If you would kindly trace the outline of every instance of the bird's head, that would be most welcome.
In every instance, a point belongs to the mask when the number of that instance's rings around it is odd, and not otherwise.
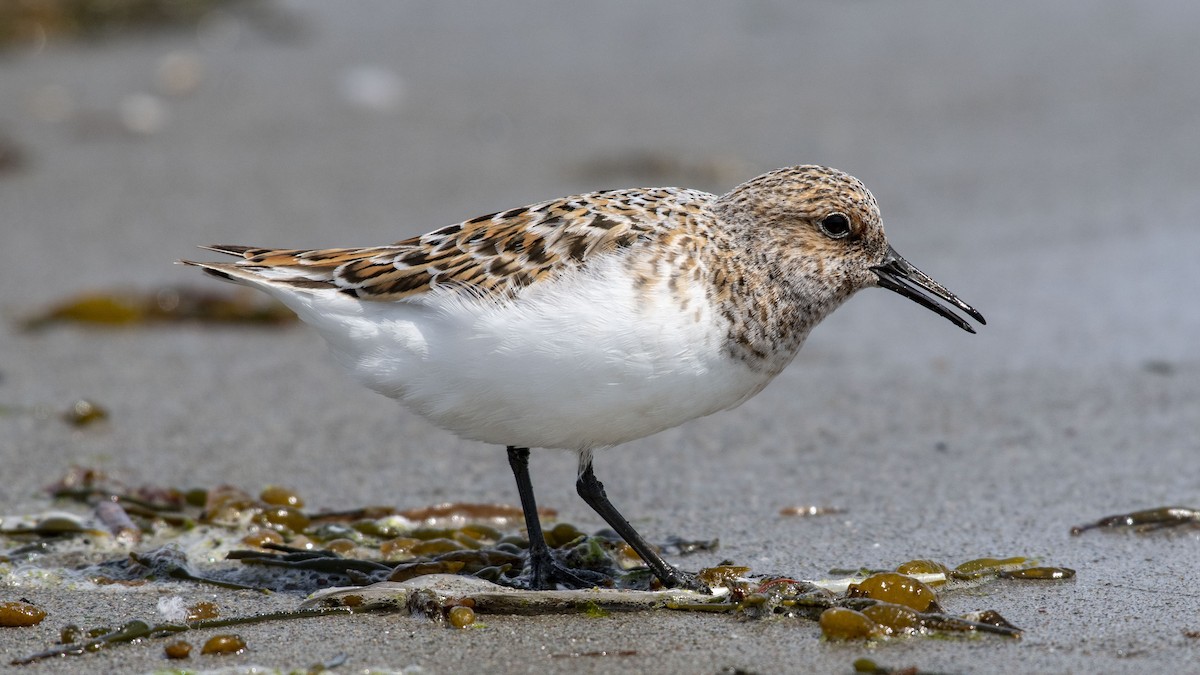
[[[975,330],[953,307],[984,325],[985,317],[933,279],[909,263],[887,241],[876,200],[859,179],[825,166],[808,165],[779,169],[750,180],[718,199],[715,211],[761,251],[771,251],[780,270],[793,279],[798,292],[806,294],[812,306],[825,306],[831,310],[859,289],[877,286],[896,292],[937,313],[969,333]]]

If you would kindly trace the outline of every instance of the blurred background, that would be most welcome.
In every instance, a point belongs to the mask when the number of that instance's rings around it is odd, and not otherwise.
[[[721,192],[766,170],[799,163],[830,164],[860,177],[878,197],[891,240],[905,256],[983,311],[990,324],[975,338],[889,293],[866,291],[823,324],[759,413],[795,415],[795,400],[858,400],[836,388],[838,379],[885,371],[936,378],[923,392],[952,398],[965,395],[960,382],[1051,372],[1068,384],[1082,373],[1142,372],[1167,376],[1196,361],[1200,178],[1200,6],[1187,2],[736,2],[490,3],[471,6],[435,2],[282,0],[7,0],[0,7],[0,308],[9,321],[0,351],[0,397],[14,406],[62,402],[88,393],[117,408],[128,436],[57,444],[43,440],[35,422],[13,422],[26,440],[5,452],[28,453],[29,443],[54,445],[49,460],[105,459],[147,470],[131,448],[173,447],[170,458],[196,458],[198,429],[214,434],[212,474],[221,476],[235,461],[218,446],[260,440],[281,448],[314,430],[288,421],[321,410],[325,425],[359,426],[357,408],[378,416],[382,438],[397,413],[391,403],[358,390],[332,370],[311,333],[172,329],[92,332],[88,327],[21,331],[20,321],[80,292],[118,290],[150,294],[183,284],[215,292],[219,285],[172,263],[206,242],[313,247],[382,244],[485,213],[581,191],[641,185],[675,185]],[[695,432],[746,439],[745,419],[734,413]],[[1014,409],[1009,419],[1027,418],[1038,410]],[[404,416],[407,437],[423,424]],[[456,443],[431,429],[438,444]]]

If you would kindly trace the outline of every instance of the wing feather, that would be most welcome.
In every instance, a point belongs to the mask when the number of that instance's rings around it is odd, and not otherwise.
[[[671,188],[651,188],[593,193],[530,205],[468,220],[386,246],[360,248],[304,249],[277,249],[232,245],[215,245],[202,248],[242,257],[234,263],[199,264],[219,276],[258,280],[300,288],[338,290],[368,301],[413,301],[436,289],[446,289],[482,298],[502,299],[519,293],[522,289],[569,269],[580,267],[594,257],[629,248],[667,234],[703,210],[715,197],[707,193]]]

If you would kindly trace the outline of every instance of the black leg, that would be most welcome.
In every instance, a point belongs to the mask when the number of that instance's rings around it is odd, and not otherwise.
[[[525,521],[529,543],[529,559],[531,574],[531,586],[536,590],[553,589],[553,583],[549,578],[549,569],[552,559],[541,529],[536,503],[528,470],[529,449],[510,446],[507,449],[508,460],[516,481]]]
[[[559,582],[571,588],[591,588],[596,583],[586,581],[556,563],[544,538],[539,519],[536,503],[528,470],[529,449],[510,446],[507,449],[508,459],[516,481],[526,526],[529,543],[528,557],[530,568],[529,586],[534,590],[554,590]]]
[[[584,465],[577,479],[577,491],[581,498],[599,514],[636,552],[667,588],[680,587],[707,593],[711,590],[694,575],[680,570],[667,562],[645,542],[632,526],[617,510],[607,498],[603,485],[594,475],[590,455],[583,458]]]

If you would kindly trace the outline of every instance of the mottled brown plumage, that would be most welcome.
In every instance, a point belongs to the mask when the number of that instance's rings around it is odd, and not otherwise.
[[[973,328],[947,304],[982,322],[982,315],[905,261],[887,243],[875,200],[859,180],[827,166],[798,166],[766,173],[720,196],[680,188],[643,188],[583,194],[483,216],[387,246],[309,250],[216,246],[210,249],[242,258],[232,263],[192,263],[228,280],[261,288],[290,306],[324,335],[336,358],[368,385],[461,437],[506,445],[521,495],[531,539],[531,585],[586,585],[586,580],[557,566],[542,542],[527,470],[528,447],[568,448],[580,452],[579,494],[639,552],[666,585],[704,586],[663,561],[610,504],[592,472],[592,450],[640,438],[742,403],[762,389],[791,361],[814,326],[858,290],[878,284],[908,297],[968,330]]]
[[[274,282],[312,288],[313,281],[369,301],[407,301],[434,290],[461,291],[479,298],[509,298],[528,286],[566,270],[579,267],[589,259],[662,236],[695,211],[712,195],[669,188],[599,192],[544,202],[476,218],[386,246],[313,250],[273,249],[238,246],[214,246],[210,249],[244,257],[236,264],[240,271],[268,271]]]

